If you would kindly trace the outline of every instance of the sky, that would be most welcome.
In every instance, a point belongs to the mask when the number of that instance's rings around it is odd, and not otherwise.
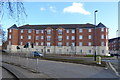
[[[96,14],[97,18],[95,19],[97,20],[96,23],[99,24],[101,22],[107,27],[109,28],[109,38],[115,38],[116,36],[116,32],[118,29],[118,2],[24,2],[24,7],[25,5],[26,12],[28,16],[25,20],[26,21],[22,23],[18,26],[23,25],[27,25],[25,24],[33,25],[50,24],[84,24],[89,23],[94,24],[94,11],[97,10],[99,11]],[[5,17],[2,21],[2,25],[4,29],[5,30],[14,24],[19,24],[13,19],[8,18],[10,17]]]

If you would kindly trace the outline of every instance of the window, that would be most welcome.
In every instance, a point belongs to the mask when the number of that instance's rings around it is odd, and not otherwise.
[[[20,45],[23,45],[23,42],[20,42]]]
[[[38,42],[36,42],[36,46],[38,46]]]
[[[75,43],[73,42],[72,41],[71,46],[75,46]]]
[[[67,33],[69,33],[69,30],[66,30]]]
[[[30,29],[29,28],[28,33],[31,33],[33,31]]]
[[[41,30],[41,33],[44,33],[44,30]]]
[[[101,31],[104,32],[104,28],[101,28]]]
[[[41,46],[45,45],[43,44],[45,43],[41,42]]]
[[[88,42],[88,46],[91,46],[93,44],[90,42]]]
[[[66,42],[66,46],[69,46],[69,42]]]
[[[47,30],[47,34],[51,34],[51,30]]]
[[[104,50],[102,50],[102,53],[104,53]]]
[[[72,33],[75,33],[75,30],[72,30]]]
[[[82,46],[82,42],[79,42],[79,46]]]
[[[47,49],[47,52],[50,52],[50,49]]]
[[[91,53],[91,50],[89,50],[89,53]]]
[[[10,34],[9,37],[10,40],[12,38]]]
[[[72,40],[75,40],[75,36],[72,36]]]
[[[62,46],[62,42],[58,42],[58,46]]]
[[[21,33],[23,33],[23,30],[21,30]]]
[[[9,29],[9,32],[12,32],[12,29]]]
[[[47,46],[50,46],[50,42],[47,42]]]
[[[79,29],[80,34],[82,31],[82,29]]]
[[[58,41],[62,41],[62,36],[58,36]]]
[[[67,41],[69,38],[69,36],[66,36]]]
[[[92,30],[90,29],[88,29],[88,32],[92,32]]]
[[[36,36],[36,40],[39,40],[39,36]]]
[[[28,39],[31,39],[31,36],[28,36]]]
[[[36,34],[39,34],[39,30],[36,30]]]
[[[41,39],[44,39],[44,36],[41,36]]]
[[[23,39],[23,36],[19,37],[22,39]]]
[[[104,35],[101,35],[101,39],[104,39]]]
[[[88,37],[88,39],[91,39],[92,38],[90,34]]]
[[[47,36],[47,41],[50,41],[51,40],[51,36]]]
[[[81,35],[79,35],[79,39],[83,39],[83,36]]]
[[[104,42],[101,42],[101,46],[104,46]]]
[[[43,52],[43,49],[41,49],[41,52]]]
[[[62,34],[62,29],[59,29],[58,32],[58,34]]]

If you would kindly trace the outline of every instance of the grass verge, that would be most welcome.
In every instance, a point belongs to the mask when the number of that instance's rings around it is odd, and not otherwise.
[[[50,58],[42,57],[42,59],[47,60],[55,61],[66,62],[80,64],[89,65],[93,66],[106,67],[106,65],[107,67],[106,62],[102,61],[101,64],[95,64],[98,62],[94,61],[88,61],[75,59],[67,59],[55,58]],[[38,57],[37,56],[37,58],[38,58]]]

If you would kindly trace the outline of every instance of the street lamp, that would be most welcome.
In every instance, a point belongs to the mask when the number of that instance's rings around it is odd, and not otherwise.
[[[95,49],[94,61],[96,61],[96,14],[98,11],[99,10],[95,10],[94,13],[94,19],[95,31],[94,44],[95,42],[95,48],[94,51]]]

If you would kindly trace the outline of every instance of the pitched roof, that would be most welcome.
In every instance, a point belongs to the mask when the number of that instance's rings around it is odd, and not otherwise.
[[[52,24],[50,25],[24,25],[17,28],[20,29],[46,29],[48,27],[52,27],[50,28],[56,29],[60,27],[64,28],[65,29],[70,29],[83,28],[94,28],[94,25],[92,24]]]
[[[100,22],[96,27],[107,27],[105,25]]]
[[[14,29],[12,28],[17,29],[18,28],[15,23],[14,25],[7,29]]]

